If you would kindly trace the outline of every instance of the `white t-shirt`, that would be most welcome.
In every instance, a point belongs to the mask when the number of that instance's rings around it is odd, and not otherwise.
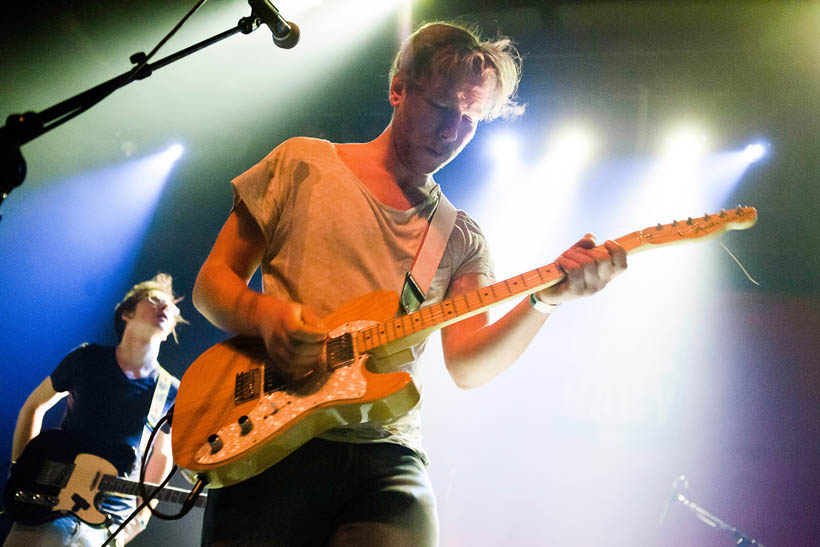
[[[257,164],[233,180],[236,200],[244,203],[264,234],[266,247],[261,266],[264,293],[305,304],[324,317],[351,300],[377,290],[400,292],[440,193],[440,187],[431,179],[423,190],[428,198],[408,210],[399,210],[379,202],[339,157],[333,144],[328,141],[301,137],[285,141]],[[452,280],[469,273],[480,273],[493,280],[493,270],[485,238],[476,223],[463,211],[458,211],[456,222],[425,300],[425,305],[442,301]],[[332,429],[321,435],[325,439],[349,442],[394,442],[407,446],[422,455],[419,402],[409,413],[388,423],[369,423]],[[420,392],[422,386],[420,366],[417,360],[400,368],[409,372]],[[420,356],[424,343],[416,349]]]

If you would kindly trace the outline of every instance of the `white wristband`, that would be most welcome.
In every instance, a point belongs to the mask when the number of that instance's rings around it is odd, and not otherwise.
[[[535,293],[531,293],[529,297],[529,301],[532,308],[541,313],[545,314],[549,314],[555,310],[560,304],[551,304],[545,303],[541,301],[535,297]]]

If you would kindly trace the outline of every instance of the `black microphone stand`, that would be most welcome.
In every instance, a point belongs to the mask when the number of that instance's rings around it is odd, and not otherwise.
[[[118,89],[136,80],[147,78],[156,70],[240,32],[244,34],[249,34],[258,28],[261,22],[260,18],[252,12],[251,16],[241,18],[236,27],[213,36],[152,63],[148,63],[146,54],[142,52],[135,53],[130,58],[131,63],[137,66],[124,73],[42,111],[37,113],[11,114],[6,121],[6,125],[0,128],[0,206],[12,190],[23,183],[26,173],[26,164],[20,149],[22,145],[42,135],[66,121],[88,109]]]
[[[736,541],[736,545],[743,547],[766,547],[756,539],[750,537],[733,526],[725,522],[698,505],[689,499],[681,493],[677,493],[674,499],[682,504],[695,513],[699,519],[711,527],[719,529],[732,535]]]

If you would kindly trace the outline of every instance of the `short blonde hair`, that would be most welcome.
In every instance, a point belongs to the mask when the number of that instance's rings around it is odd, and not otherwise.
[[[517,103],[516,94],[521,75],[521,56],[509,38],[500,36],[492,41],[481,41],[477,27],[469,27],[447,22],[433,22],[422,25],[403,43],[392,64],[389,76],[390,83],[397,74],[410,86],[423,86],[432,76],[441,75],[458,82],[477,77],[484,79],[491,73],[496,85],[483,120],[517,117],[524,112],[524,106]]]
[[[114,324],[118,339],[121,339],[124,332],[126,323],[122,316],[123,314],[133,312],[136,308],[139,302],[146,299],[152,291],[164,292],[175,304],[183,299],[174,297],[172,284],[173,282],[172,276],[166,273],[159,273],[151,279],[134,285],[118,304],[115,306]],[[176,342],[178,342],[176,331],[176,325],[180,323],[188,324],[188,321],[183,318],[180,312],[175,318],[175,324],[171,331]]]

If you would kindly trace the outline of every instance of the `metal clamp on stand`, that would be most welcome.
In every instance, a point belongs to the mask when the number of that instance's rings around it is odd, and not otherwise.
[[[675,479],[661,515],[660,520],[662,522],[670,501],[681,503],[695,514],[701,521],[710,526],[730,534],[735,538],[736,545],[743,547],[766,547],[760,541],[747,535],[735,527],[722,520],[688,498],[679,490],[688,490],[688,482],[685,476],[681,475]]]

